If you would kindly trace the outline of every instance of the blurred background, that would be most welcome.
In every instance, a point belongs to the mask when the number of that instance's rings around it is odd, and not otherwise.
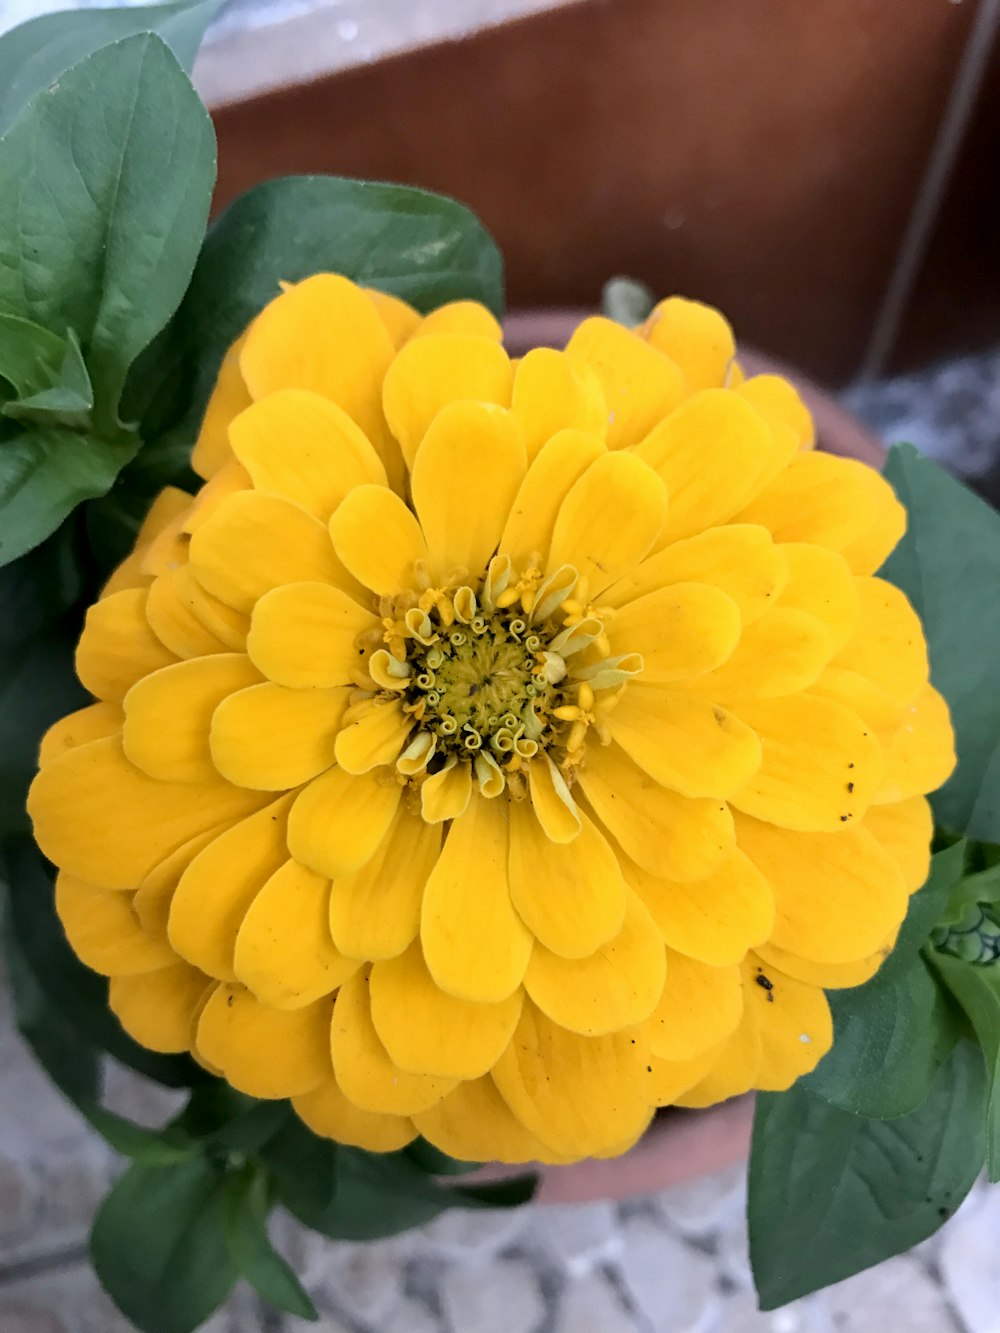
[[[833,390],[885,440],[910,439],[1000,502],[1000,0],[228,0],[211,30],[194,75],[214,114],[221,147],[217,209],[262,178],[320,171],[386,179],[437,189],[468,202],[494,234],[507,258],[511,307],[551,311],[595,308],[606,279],[624,273],[661,295],[678,292],[721,306],[745,343],[782,359]],[[331,1333],[859,1333],[895,1327],[914,1333],[1000,1333],[1000,1193],[978,1189],[938,1238],[878,1269],[772,1315],[756,1314],[745,1254],[740,1165],[653,1196],[499,1216],[447,1215],[423,1232],[369,1246],[336,1246],[290,1232],[286,1235]],[[84,1235],[114,1164],[16,1043],[2,985],[0,992],[0,1333],[118,1333],[128,1327],[103,1300],[85,1262]],[[278,1333],[306,1326],[241,1299],[210,1325],[214,1333]],[[73,0],[0,0],[0,31],[48,9],[71,7]],[[135,1116],[151,1094],[123,1084],[121,1102]]]

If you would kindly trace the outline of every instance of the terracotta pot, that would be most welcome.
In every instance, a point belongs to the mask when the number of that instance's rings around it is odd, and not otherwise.
[[[541,1203],[579,1203],[602,1199],[618,1199],[659,1190],[720,1170],[744,1158],[748,1152],[753,1111],[753,1096],[745,1096],[701,1112],[673,1108],[657,1116],[642,1139],[620,1158],[603,1160],[591,1159],[568,1166],[544,1166],[540,1169],[541,1183],[537,1199]],[[815,384],[778,361],[750,350],[740,349],[740,360],[749,373],[774,372],[788,376],[800,391],[816,420],[819,448],[881,468],[885,452],[876,437]],[[522,354],[534,346],[563,346],[578,323],[590,312],[583,310],[557,309],[512,312],[505,322],[505,342],[512,354]],[[522,1168],[494,1165],[468,1179],[496,1179],[518,1173]]]

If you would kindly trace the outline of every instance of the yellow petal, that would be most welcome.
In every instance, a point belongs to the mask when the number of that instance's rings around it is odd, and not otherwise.
[[[847,963],[820,963],[804,958],[771,944],[759,946],[756,950],[756,955],[770,977],[772,968],[806,984],[824,989],[852,988],[863,984],[874,976],[891,952],[895,939],[894,933],[873,953],[859,960]]]
[[[204,625],[182,595],[182,590],[193,578],[188,565],[163,572],[153,580],[148,590],[145,613],[150,628],[170,652],[183,660],[227,651],[230,646]]]
[[[541,944],[562,958],[585,958],[617,935],[624,921],[626,896],[621,871],[613,849],[592,821],[583,815],[579,836],[571,843],[557,844],[548,838],[527,801],[510,805],[510,847],[508,869],[511,900],[523,922]]]
[[[209,594],[199,583],[190,565],[186,564],[159,577],[172,583],[183,606],[211,635],[231,651],[245,651],[250,617]]]
[[[676,583],[630,602],[618,610],[612,622],[612,647],[618,653],[638,652],[643,658],[642,681],[648,684],[667,684],[711,672],[727,660],[741,642],[741,617],[737,604],[722,591],[707,584]]]
[[[905,513],[887,483],[874,470],[856,461],[812,452],[800,454],[738,515],[738,521],[764,524],[778,541],[814,543],[841,552],[856,573],[869,574],[881,564],[905,529]]]
[[[694,393],[702,389],[726,386],[730,365],[735,355],[735,342],[730,325],[716,309],[700,303],[675,296],[657,303],[640,332],[650,344],[669,357],[682,372],[688,393]]]
[[[283,797],[225,831],[199,851],[182,871],[171,901],[168,928],[170,942],[175,951],[208,975],[224,981],[235,981],[234,960],[235,942],[246,913],[266,881],[289,859],[286,844],[287,817],[293,796]]]
[[[208,521],[226,499],[234,494],[251,490],[252,482],[248,471],[233,457],[228,460],[196,494],[187,513],[176,528],[174,537],[167,531],[160,534],[147,550],[143,565],[144,571],[151,575],[157,575],[177,566],[187,559],[190,536]]]
[[[675,1098],[676,1104],[685,1108],[700,1109],[745,1093],[755,1086],[763,1058],[760,1032],[749,1004],[750,996],[746,994],[741,1021],[733,1033],[716,1051],[714,1062],[706,1075],[692,1087]]]
[[[230,439],[235,456],[246,469],[257,492],[279,496],[297,504],[324,523],[354,486],[370,483],[386,485],[386,471],[371,442],[343,409],[317,394],[296,388],[274,393],[251,406],[230,424]]]
[[[417,1131],[409,1117],[380,1114],[361,1110],[346,1098],[332,1076],[310,1092],[293,1098],[293,1107],[300,1118],[315,1134],[371,1152],[393,1152],[403,1148],[416,1137]]]
[[[119,704],[134,682],[153,671],[177,661],[176,656],[165,647],[150,627],[145,615],[147,592],[145,588],[134,588],[115,593],[98,601],[88,609],[84,627],[76,652],[76,672],[84,687],[97,698]]]
[[[722,389],[709,389],[694,395],[661,420],[634,450],[664,482],[669,496],[669,509],[658,543],[658,548],[727,520],[746,502],[770,461],[775,447],[770,429],[757,413],[737,396]]]
[[[649,1082],[654,1104],[659,1107],[671,1106],[705,1077],[714,1066],[719,1048],[714,1047],[684,1061],[668,1061],[651,1054],[649,1058],[650,1077]]]
[[[240,611],[249,612],[264,594],[282,585],[316,581],[338,585],[343,580],[326,527],[295,504],[276,496],[247,491],[229,496],[191,538],[191,565],[200,583],[210,593]]]
[[[792,430],[798,449],[811,449],[815,442],[815,428],[809,411],[798,392],[788,380],[774,374],[760,374],[747,379],[737,386],[735,392],[747,401],[773,426],[782,426]]]
[[[290,859],[268,879],[250,905],[237,935],[234,959],[235,974],[262,1003],[278,1009],[299,1009],[329,994],[358,969],[359,962],[347,959],[334,947],[329,928],[330,881]]]
[[[701,879],[708,875],[729,855],[735,840],[732,817],[724,802],[709,799],[693,800],[666,789],[636,766],[619,746],[591,747],[577,780],[598,818],[631,858],[652,875],[687,880]]]
[[[421,314],[405,301],[391,294],[370,288],[364,288],[365,292],[373,304],[388,332],[393,345],[397,348],[407,341],[421,323]]]
[[[742,789],[761,764],[761,746],[754,731],[733,714],[705,699],[673,689],[634,682],[627,688],[608,718],[608,729],[615,742],[654,780],[688,797],[727,797]],[[627,801],[630,792],[621,793]]]
[[[344,277],[319,273],[289,288],[260,313],[249,331],[240,359],[242,374],[255,401],[283,389],[293,388],[311,391],[331,400],[346,412],[377,447],[382,441],[385,431],[380,402],[382,381],[394,353],[393,343],[369,295]]]
[[[118,738],[110,737],[82,745],[49,764],[36,777],[29,792],[28,809],[34,824],[35,837],[44,854],[61,868],[82,880],[109,888],[137,888],[146,874],[172,851],[196,835],[252,812],[264,802],[260,794],[241,791],[220,779],[188,784],[168,784],[151,779],[127,761]]]
[[[196,1032],[197,1053],[222,1072],[232,1087],[253,1097],[275,1099],[304,1094],[321,1085],[330,1075],[329,1031],[331,1002],[324,999],[297,1010],[278,1010],[262,1004],[244,987],[237,984],[218,984],[201,1013]]]
[[[55,722],[46,732],[41,742],[39,753],[39,767],[44,767],[68,751],[91,741],[110,736],[120,731],[123,720],[122,710],[115,704],[99,702],[73,712]]]
[[[192,1044],[194,1023],[209,983],[201,973],[184,963],[177,964],[143,975],[113,977],[109,985],[108,1004],[126,1032],[148,1049],[164,1053],[186,1052]]]
[[[458,1159],[472,1162],[493,1161],[516,1163],[535,1161],[565,1160],[529,1132],[510,1110],[489,1076],[474,1081],[461,1083],[433,1107],[415,1115],[414,1121],[420,1133],[443,1152]]]
[[[734,1032],[742,1016],[744,1000],[739,966],[709,966],[671,950],[667,950],[666,980],[659,1002],[644,1026],[651,1050],[658,1058],[678,1062],[690,1060],[717,1046]]]
[[[423,1074],[407,1073],[394,1064],[382,1043],[372,1022],[367,971],[358,971],[339,989],[334,1007],[331,1037],[333,1065],[338,1085],[349,1100],[363,1110],[407,1116],[423,1111],[436,1104],[455,1087],[455,1080]]]
[[[446,405],[429,426],[411,465],[413,502],[426,538],[431,574],[441,581],[459,569],[478,577],[494,553],[526,469],[526,454],[516,419],[507,411],[487,404],[464,402]]]
[[[863,826],[889,854],[900,868],[907,888],[911,893],[922,887],[930,871],[931,842],[933,834],[933,817],[929,803],[924,795],[916,795],[898,802],[872,806],[864,817]]]
[[[859,673],[891,697],[905,704],[911,703],[926,684],[929,670],[926,645],[920,621],[904,593],[894,586],[879,578],[866,577],[855,580],[860,611],[854,634],[834,660],[832,665]]]
[[[544,567],[557,517],[565,496],[590,465],[607,451],[602,440],[595,435],[574,429],[564,429],[555,434],[541,447],[527,471],[515,498],[499,542],[499,551],[509,556],[518,569],[526,568],[533,559]]]
[[[603,389],[607,408],[608,448],[618,449],[634,444],[645,436],[657,422],[680,402],[685,393],[684,378],[674,362],[635,334],[607,318],[593,317],[580,323],[567,345],[566,352],[574,360],[582,362],[595,371]]]
[[[457,763],[452,759],[441,769],[426,780],[420,788],[422,818],[429,823],[437,823],[456,819],[462,815],[468,806],[472,792],[471,766],[467,763]]]
[[[556,519],[548,560],[549,571],[567,563],[577,569],[585,582],[588,597],[595,598],[607,587],[633,570],[648,553],[661,530],[667,510],[667,494],[653,471],[631,453],[615,453],[599,457],[570,489]]]
[[[229,444],[228,427],[233,418],[253,401],[240,371],[240,358],[246,339],[245,332],[228,350],[222,362],[191,456],[191,466],[200,477],[207,479],[214,475],[232,456]]]
[[[633,572],[602,593],[602,602],[616,608],[670,585],[690,582],[710,585],[721,590],[737,604],[744,624],[751,623],[773,605],[786,580],[786,563],[767,530],[759,526],[743,524],[714,528],[674,543],[645,560]]]
[[[624,918],[619,933],[587,958],[563,959],[536,942],[523,981],[532,1001],[551,1020],[567,1030],[587,1036],[599,1036],[618,1031],[642,1022],[652,1013],[662,994],[666,972],[665,948],[654,921],[636,893],[627,892]]]
[[[828,700],[805,694],[772,700],[760,699],[739,704],[739,717],[757,732],[762,743],[763,759],[757,773],[731,798],[734,806],[745,813],[789,829],[808,831],[833,831],[864,814],[881,779],[884,766],[883,749],[873,734],[854,713]]]
[[[183,844],[150,871],[132,896],[132,904],[146,934],[152,938],[164,941],[168,939],[168,920],[174,894],[181,876],[196,855],[225,830],[214,830],[199,835]]]
[[[260,680],[260,674],[245,655],[222,653],[178,663],[158,670],[134,684],[125,697],[122,742],[127,759],[150,776],[168,782],[202,782],[212,780],[216,773],[209,750],[209,730],[214,710],[226,697]]]
[[[504,803],[474,795],[465,813],[452,824],[441,853],[427,881],[422,907],[421,938],[425,959],[435,981],[443,990],[461,999],[490,1003],[503,1001],[520,986],[531,950],[532,938],[512,906],[508,882],[508,821]]]
[[[783,697],[804,690],[816,680],[833,654],[833,646],[829,632],[820,620],[806,612],[778,605],[745,628],[735,650],[720,667],[696,678],[684,682],[685,687],[705,698],[725,703],[735,703],[742,699]]]
[[[439,826],[427,823],[400,806],[388,832],[375,853],[362,868],[335,880],[330,901],[330,926],[333,939],[341,952],[358,959],[367,960],[390,958],[403,952],[419,933],[421,903],[426,882],[440,852],[442,832]]]
[[[254,608],[246,649],[255,665],[272,681],[290,688],[328,688],[351,683],[361,659],[356,639],[377,624],[374,615],[340,589],[322,583],[302,582],[275,588],[263,596]]]
[[[908,896],[900,869],[869,832],[859,825],[834,833],[802,833],[789,831],[742,817],[737,817],[738,844],[770,882],[775,902],[775,920],[769,943],[816,962],[853,962],[875,952],[905,916]]]
[[[142,572],[142,564],[149,547],[162,530],[172,525],[190,509],[193,500],[189,493],[169,485],[163,489],[152,502],[136,536],[132,551],[111,575],[101,592],[102,598],[127,588],[148,586],[151,577]]]
[[[402,1069],[414,1074],[428,1074],[451,1079],[476,1079],[489,1071],[511,1039],[519,1017],[524,993],[520,990],[496,1004],[475,1003],[450,996],[437,987],[425,964],[419,942],[414,942],[403,955],[374,964],[370,978],[371,1017],[378,1035],[392,1061]]]
[[[377,594],[390,596],[416,586],[415,564],[428,561],[427,545],[416,517],[399,496],[384,487],[365,485],[353,490],[332,517],[330,531],[338,557],[354,577]]]
[[[787,976],[751,956],[744,965],[746,1004],[758,1028],[761,1045],[761,1061],[756,1078],[756,1086],[763,1091],[785,1091],[798,1077],[812,1071],[831,1047],[833,1036],[832,1018],[823,990]]]
[[[548,839],[554,843],[568,843],[577,837],[581,828],[581,816],[566,781],[546,753],[528,765],[529,792],[533,811]]]
[[[531,1002],[525,1002],[515,1035],[492,1071],[492,1077],[505,1102],[529,1132],[557,1152],[574,1157],[590,1156],[630,1140],[649,1119],[650,1097],[647,1049],[634,1028],[602,1037],[587,1037],[566,1031],[547,1018]]]
[[[821,621],[827,629],[835,652],[851,639],[857,625],[859,613],[859,600],[856,582],[843,555],[821,546],[787,542],[776,548],[787,565],[787,578],[780,592],[780,607],[806,612]]]
[[[212,763],[224,777],[240,786],[271,791],[283,791],[300,785],[329,768],[335,761],[335,738],[351,692],[348,687],[293,689],[267,682],[233,692],[217,706],[211,719],[210,742]]]
[[[127,894],[100,889],[60,872],[56,879],[55,906],[66,936],[75,953],[89,967],[105,976],[128,975],[149,972],[176,962],[176,957],[168,946],[146,934]]]
[[[956,761],[953,730],[946,700],[931,686],[926,685],[911,705],[903,723],[893,735],[886,750],[884,775],[873,799],[878,804],[894,803],[935,790],[945,782],[954,769]]]
[[[640,896],[656,922],[664,941],[673,949],[709,965],[721,967],[740,962],[750,947],[755,947],[770,937],[774,921],[774,897],[770,884],[742,851],[734,848],[723,862],[710,874],[701,879],[689,882],[653,877],[632,861],[623,867],[626,881]]]
[[[352,776],[336,767],[311,782],[297,798],[289,817],[288,849],[295,858],[311,868],[334,879],[358,870],[370,860],[390,827],[400,799],[401,788],[393,782],[384,784],[371,774]]]
[[[907,717],[911,703],[902,703],[888,694],[868,678],[856,672],[840,667],[828,666],[810,686],[808,694],[822,698],[845,708],[857,715],[883,742],[887,742]]]
[[[367,700],[353,708],[335,743],[336,760],[345,771],[352,774],[360,774],[394,762],[399,755],[414,724],[412,716],[404,712],[402,702],[398,699],[384,700]]]
[[[459,300],[441,306],[424,316],[411,335],[416,338],[444,334],[484,337],[499,343],[503,335],[501,325],[487,308],[478,302],[467,300]]]
[[[411,340],[396,356],[385,377],[383,389],[383,406],[389,426],[400,446],[407,465],[411,467],[424,434],[441,409],[457,400],[470,400],[507,407],[511,398],[512,369],[505,350],[491,338],[457,334],[438,334]]]
[[[529,460],[533,459],[552,437],[564,430],[584,433],[603,442],[607,431],[608,411],[600,379],[587,363],[550,348],[536,348],[529,351],[518,364],[514,376],[511,405],[523,431]]]

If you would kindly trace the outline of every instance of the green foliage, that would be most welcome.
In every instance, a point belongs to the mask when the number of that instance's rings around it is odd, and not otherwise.
[[[923,620],[927,636],[933,681],[949,702],[956,733],[958,767],[950,780],[932,799],[939,824],[952,832],[988,842],[1000,842],[1000,690],[997,686],[1000,637],[1000,515],[970,491],[908,445],[892,449],[884,472],[910,514],[908,530],[881,573],[905,591]]]
[[[287,1262],[274,1248],[267,1233],[266,1223],[271,1204],[268,1177],[251,1165],[229,1179],[226,1191],[224,1222],[225,1239],[230,1257],[240,1273],[247,1278],[262,1297],[276,1307],[304,1319],[315,1321],[319,1317],[311,1300]]]
[[[119,1179],[97,1213],[91,1237],[91,1259],[101,1283],[124,1314],[144,1333],[192,1333],[228,1296],[237,1279],[239,1270],[226,1241],[225,1224],[228,1209],[226,1172],[199,1155],[169,1166],[134,1162]]]
[[[224,0],[180,0],[182,2],[138,7],[52,13],[27,21],[0,37],[0,135],[4,134],[33,96],[50,85],[73,65],[107,45],[139,33],[156,32],[170,46],[180,64],[189,71],[205,30]]]
[[[986,1160],[990,1181],[1000,1181],[1000,963],[981,967],[932,949],[930,956],[933,967],[968,1018],[985,1059],[988,1091],[986,1114]]]
[[[190,395],[181,430],[189,443],[226,350],[264,305],[278,294],[280,281],[295,282],[320,271],[340,272],[358,283],[398,295],[424,311],[454,299],[477,299],[499,314],[502,309],[502,260],[495,244],[470,211],[455,201],[409,187],[328,177],[299,177],[266,182],[236,200],[211,228],[185,300],[167,335],[137,369],[133,410],[144,413],[150,409],[144,385],[173,381],[186,384]]]
[[[858,1116],[830,1105],[798,1085],[785,1093],[759,1095],[752,1144],[748,1206],[751,1263],[762,1309],[772,1309],[901,1253],[929,1236],[953,1213],[972,1185],[983,1163],[985,1083],[981,1054],[971,1043],[961,1042],[939,1072],[922,1106],[889,1122]]]
[[[81,501],[105,494],[141,445],[137,433],[119,420],[119,403],[128,369],[176,310],[191,276],[204,228],[215,172],[214,138],[208,116],[173,55],[159,38],[146,33],[97,50],[66,71],[55,85],[35,95],[0,143],[0,372],[17,394],[1,406],[5,419],[21,423],[21,432],[0,437],[0,565],[36,547]],[[37,357],[10,350],[25,331]]]

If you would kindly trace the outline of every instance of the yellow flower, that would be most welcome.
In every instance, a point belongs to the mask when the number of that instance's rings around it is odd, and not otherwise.
[[[638,332],[589,318],[562,352],[541,348],[512,363],[486,310],[461,302],[421,318],[401,302],[323,274],[288,289],[261,313],[224,362],[193,458],[206,483],[195,498],[168,489],[87,620],[76,664],[96,702],[49,731],[29,803],[41,849],[59,866],[58,908],[69,939],[85,963],[110,977],[110,1003],[126,1030],[153,1050],[186,1050],[247,1094],[289,1098],[316,1132],[373,1149],[396,1149],[418,1133],[458,1158],[561,1161],[624,1150],[664,1103],[701,1106],[752,1088],[781,1089],[815,1065],[832,1040],[824,988],[857,985],[875,972],[927,870],[931,820],[925,796],[954,764],[947,708],[930,686],[923,632],[904,596],[872,574],[901,535],[905,518],[889,487],[865,466],[812,452],[812,423],[794,389],[774,376],[742,377],[726,321],[703,305],[669,299]]]

